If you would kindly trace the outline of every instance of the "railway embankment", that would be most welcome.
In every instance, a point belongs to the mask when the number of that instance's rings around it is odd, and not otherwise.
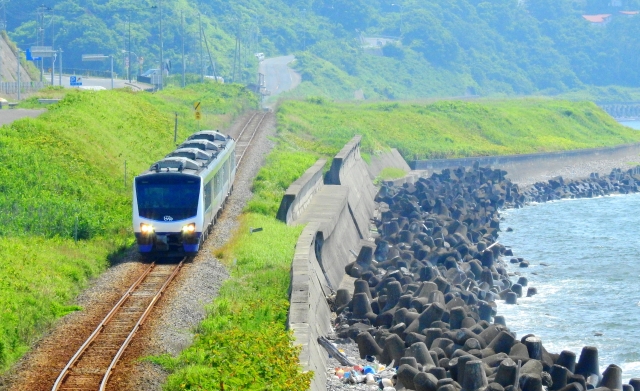
[[[250,93],[237,86],[215,86],[210,90],[198,85],[177,91],[170,89],[158,94],[137,94],[123,90],[95,92],[69,91],[59,103],[47,107],[45,112],[35,118],[20,119],[0,128],[1,147],[0,151],[2,191],[0,197],[1,222],[0,239],[0,278],[3,282],[0,293],[0,370],[5,371],[29,350],[32,344],[52,327],[57,319],[81,308],[72,302],[75,296],[119,258],[121,250],[131,246],[131,178],[173,148],[175,112],[179,114],[178,140],[184,139],[196,129],[198,125],[192,117],[192,100],[202,99],[205,121],[208,126],[221,126],[255,102]],[[34,96],[21,104],[25,108],[43,108]]]

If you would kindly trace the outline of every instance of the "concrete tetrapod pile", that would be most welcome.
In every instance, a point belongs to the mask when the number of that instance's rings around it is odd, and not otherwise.
[[[392,379],[378,379],[378,387],[386,390],[405,389],[421,391],[540,391],[544,388],[553,391],[583,391],[587,389],[626,391],[640,391],[640,379],[632,379],[629,385],[623,385],[621,368],[611,364],[601,375],[597,349],[589,346],[583,348],[579,358],[574,352],[548,353],[539,337],[529,334],[519,339],[508,329],[504,317],[497,315],[496,300],[503,300],[514,305],[519,297],[536,294],[535,288],[527,287],[527,278],[521,277],[513,284],[502,259],[512,255],[511,250],[497,242],[499,230],[499,208],[522,206],[531,201],[541,202],[558,198],[595,196],[605,194],[637,192],[640,169],[636,168],[625,172],[614,170],[606,179],[593,175],[587,180],[565,182],[560,177],[524,190],[505,179],[506,171],[475,167],[448,170],[400,187],[383,186],[376,197],[381,214],[376,224],[380,235],[373,244],[363,246],[355,262],[345,266],[345,272],[356,279],[353,296],[345,289],[338,290],[332,304],[338,315],[335,324],[337,336],[357,341],[360,358],[397,368]],[[522,267],[527,266],[526,261],[513,257]]]

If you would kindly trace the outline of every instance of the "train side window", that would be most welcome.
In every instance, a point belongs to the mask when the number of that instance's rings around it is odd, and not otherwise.
[[[225,184],[227,183],[229,178],[228,171],[228,159],[224,164],[222,169],[223,173],[223,183]]]
[[[205,210],[207,210],[210,206],[212,202],[212,192],[213,180],[211,180],[205,184],[204,189]]]
[[[220,182],[221,177],[221,173],[219,170],[216,174],[214,179],[215,183],[215,198],[216,196],[217,198],[221,191],[221,180]]]

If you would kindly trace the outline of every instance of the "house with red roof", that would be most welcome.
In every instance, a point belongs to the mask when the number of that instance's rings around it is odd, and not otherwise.
[[[594,26],[604,26],[610,22],[612,15],[613,14],[598,14],[594,15],[582,15],[583,18]]]

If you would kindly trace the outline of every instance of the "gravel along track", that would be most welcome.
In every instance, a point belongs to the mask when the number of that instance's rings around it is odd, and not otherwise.
[[[191,262],[186,264],[157,305],[122,358],[109,382],[109,390],[137,390],[142,391],[161,390],[167,374],[158,366],[138,359],[146,356],[166,353],[175,355],[191,344],[194,329],[206,316],[205,306],[215,298],[222,284],[228,276],[226,268],[214,258],[215,250],[229,240],[238,226],[237,220],[247,202],[252,196],[251,187],[252,181],[274,144],[269,137],[275,133],[275,116],[270,112],[261,124],[262,131],[256,136],[237,173],[233,191],[222,215],[198,256]],[[86,310],[70,314],[60,320],[50,332],[34,344],[31,351],[26,355],[10,370],[0,378],[0,390],[49,391],[60,371],[104,316],[148,265],[139,260],[133,247],[120,262],[110,268],[92,283],[75,301]],[[238,119],[226,132],[235,138],[252,113]]]

